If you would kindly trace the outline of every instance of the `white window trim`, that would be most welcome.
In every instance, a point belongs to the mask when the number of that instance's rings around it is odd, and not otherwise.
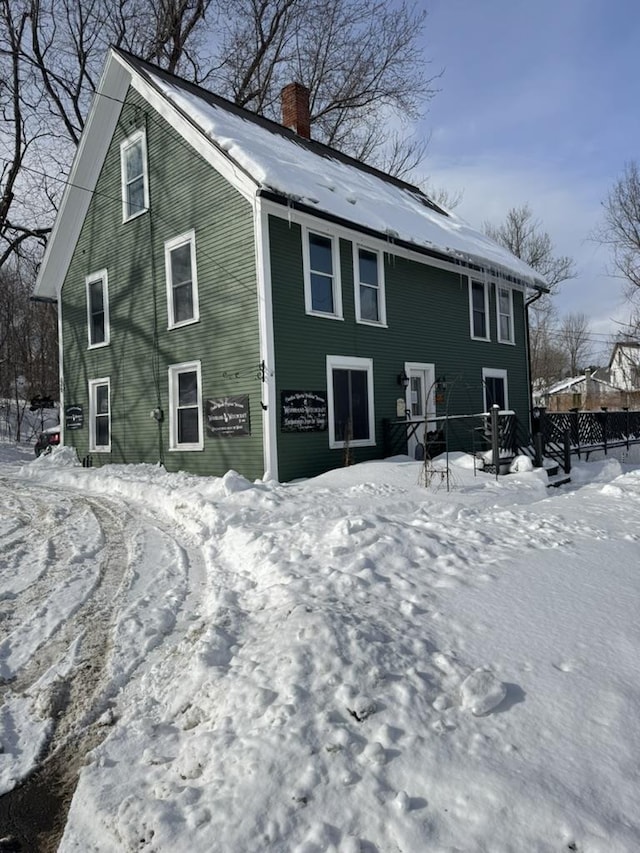
[[[333,372],[334,368],[363,371],[367,371],[368,409],[370,437],[366,439],[353,440],[349,443],[349,447],[356,447],[375,446],[375,415],[373,377],[373,359],[369,358],[350,357],[327,355],[326,357],[329,443],[330,448],[335,449],[344,448],[346,442],[335,440],[333,384]]]
[[[146,134],[145,130],[140,129],[121,142],[120,149],[121,181],[122,210],[123,214],[123,223],[131,220],[147,212],[149,208],[149,188],[147,155]],[[144,209],[132,213],[129,212],[129,206],[127,198],[126,165],[126,150],[138,141],[142,141],[143,186],[144,188]]]
[[[515,345],[514,315],[513,294],[513,289],[497,281],[495,288],[496,302],[496,313],[497,335],[497,339],[499,343]],[[500,290],[506,290],[509,295],[509,313],[511,337],[507,339],[501,337],[501,328],[500,319],[501,315],[500,306]]]
[[[503,369],[482,368],[483,396],[484,412],[489,412],[487,401],[486,388],[486,378],[502,378],[504,382],[505,402],[505,407],[502,411],[510,411],[509,406],[508,381],[507,374],[507,370]]]
[[[468,276],[469,317],[470,323],[470,335],[473,340],[484,341],[490,341],[490,325],[489,310],[488,283],[481,279]],[[473,283],[482,285],[484,290],[484,307],[486,331],[486,336],[482,337],[474,334],[473,301]]]
[[[382,252],[369,246],[363,244],[353,243],[353,262],[354,294],[356,322],[360,324],[387,328],[386,311],[385,282],[384,271],[384,258]],[[366,251],[377,256],[378,284],[378,300],[379,320],[376,321],[362,318],[361,313],[360,286],[372,286],[360,281],[359,270],[359,250]]]
[[[110,383],[110,378],[107,377],[88,381],[89,401],[89,449],[91,452],[104,453],[111,453],[111,442],[112,430],[111,426],[112,414],[112,399]],[[109,444],[97,446],[96,442],[95,419],[97,415],[96,406],[96,387],[106,385],[108,389],[109,410],[108,412],[109,434]]]
[[[196,255],[195,231],[193,229],[164,242],[165,260],[165,269],[168,315],[168,329],[178,328],[195,323],[199,321],[199,306]],[[173,286],[171,268],[171,251],[190,243],[192,297],[193,309],[193,318],[176,323],[174,316]]]
[[[108,346],[110,342],[110,325],[109,304],[108,281],[108,274],[106,268],[94,273],[86,276],[85,279],[86,304],[87,308],[87,325],[88,349],[95,349]],[[104,322],[105,330],[105,340],[98,343],[92,343],[91,336],[92,323],[89,285],[99,280],[102,281],[103,287]]]
[[[342,292],[340,270],[339,239],[336,235],[311,227],[302,227],[304,284],[305,296],[305,310],[307,315],[328,319],[343,320]],[[331,243],[333,274],[334,313],[328,313],[314,310],[312,306],[311,273],[311,267],[309,243],[309,237],[312,233],[329,239]]]
[[[204,447],[203,422],[203,407],[201,373],[201,364],[200,360],[170,365],[168,369],[169,409],[170,414],[169,421],[169,451],[202,451]],[[177,444],[177,376],[181,373],[195,371],[197,376],[197,386],[198,402],[197,406],[198,418],[199,441],[192,443]]]

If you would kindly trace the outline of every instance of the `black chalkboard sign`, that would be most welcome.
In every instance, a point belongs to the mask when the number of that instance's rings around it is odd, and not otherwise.
[[[83,428],[84,424],[84,416],[83,407],[80,405],[73,404],[65,406],[65,430],[75,430]]]
[[[205,414],[207,434],[220,438],[246,436],[251,434],[250,427],[249,395],[239,395],[206,400]]]
[[[281,430],[285,432],[313,432],[326,431],[328,424],[327,395],[324,391],[281,391]]]

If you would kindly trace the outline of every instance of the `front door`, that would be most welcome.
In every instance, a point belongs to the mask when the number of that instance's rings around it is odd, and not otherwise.
[[[419,363],[405,363],[405,372],[409,380],[406,395],[406,406],[408,419],[417,425],[415,430],[408,440],[408,454],[413,458],[420,459],[424,458],[424,448],[425,426],[427,417],[435,415],[434,393],[435,371],[433,364]],[[429,430],[434,429],[436,424],[432,423],[427,426]]]

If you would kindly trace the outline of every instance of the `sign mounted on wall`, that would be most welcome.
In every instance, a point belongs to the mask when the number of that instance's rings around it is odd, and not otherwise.
[[[84,424],[84,417],[83,406],[75,404],[70,404],[65,407],[65,430],[75,430],[83,428]]]
[[[328,426],[327,393],[322,391],[281,391],[281,428],[283,432],[313,432],[326,431]]]
[[[249,395],[239,395],[206,400],[205,411],[206,428],[209,435],[220,438],[246,436],[251,435],[250,420]]]

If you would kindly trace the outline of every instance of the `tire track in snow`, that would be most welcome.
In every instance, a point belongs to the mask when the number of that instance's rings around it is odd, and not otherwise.
[[[152,646],[159,646],[174,626],[177,613],[187,594],[187,574],[193,560],[177,541],[133,510],[115,501],[57,491],[55,498],[44,488],[0,479],[0,489],[5,485],[0,498],[0,517],[18,512],[31,526],[19,532],[16,525],[5,525],[16,552],[37,565],[30,574],[31,583],[18,588],[13,576],[0,578],[11,591],[0,600],[5,617],[3,622],[19,635],[22,624],[41,610],[56,597],[56,587],[75,573],[93,573],[80,601],[72,597],[66,610],[62,607],[39,641],[30,635],[31,655],[18,660],[10,682],[0,686],[0,722],[7,722],[7,709],[15,700],[18,713],[23,708],[48,721],[44,727],[36,769],[24,782],[0,798],[0,850],[54,851],[60,840],[79,771],[87,753],[109,733],[110,705]],[[159,578],[173,595],[165,609],[151,607],[149,590],[143,588],[136,567],[150,559],[157,560]],[[70,541],[90,524],[96,528],[92,543]],[[137,654],[127,656],[127,646],[138,631]],[[2,498],[11,492],[12,502]],[[65,530],[71,529],[71,540]]]

